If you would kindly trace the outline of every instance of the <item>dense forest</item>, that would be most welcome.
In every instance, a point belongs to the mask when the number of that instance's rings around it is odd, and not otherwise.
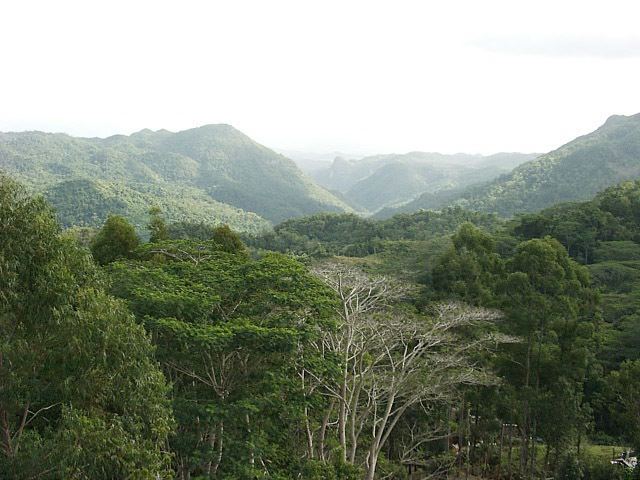
[[[1,2],[0,149],[0,480],[640,480],[640,1],[356,1],[236,0],[138,1],[18,0]]]
[[[0,478],[354,479],[491,478],[623,479],[638,473],[610,462],[612,454],[640,446],[640,325],[637,313],[640,294],[640,181],[613,186],[586,202],[560,204],[534,214],[523,214],[509,220],[456,207],[398,215],[385,220],[364,219],[352,214],[327,213],[287,220],[267,232],[240,235],[228,227],[199,221],[172,221],[161,207],[146,208],[144,236],[111,202],[104,207],[114,211],[98,229],[60,227],[53,207],[11,179],[0,176]]]
[[[420,209],[438,209],[451,205],[459,205],[469,209],[496,213],[502,216],[510,216],[523,212],[534,212],[561,202],[587,200],[604,189],[626,180],[635,180],[640,174],[638,159],[640,152],[640,114],[630,116],[616,115],[609,117],[605,123],[595,131],[577,138],[555,150],[520,165],[495,180],[438,191],[426,191],[416,199],[396,208],[387,208],[377,214],[381,219],[402,212],[410,212]]]
[[[237,230],[256,232],[287,218],[325,211],[349,211],[350,207],[303,175],[292,161],[259,144],[229,125],[208,125],[178,132],[143,130],[128,136],[116,135],[106,138],[83,138],[40,132],[0,133],[0,170],[20,181],[33,192],[43,193],[58,212],[60,222],[66,226],[100,226],[111,212],[127,216],[142,232],[149,205],[159,205],[171,221],[183,221],[228,224]]]

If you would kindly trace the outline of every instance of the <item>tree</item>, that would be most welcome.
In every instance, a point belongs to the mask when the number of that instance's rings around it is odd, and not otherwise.
[[[528,444],[531,437],[543,436],[549,447],[556,449],[556,458],[562,449],[578,436],[578,423],[581,419],[583,383],[590,360],[588,349],[593,333],[594,323],[597,319],[595,297],[589,286],[589,278],[585,269],[571,260],[563,246],[555,239],[546,237],[522,242],[507,264],[508,273],[501,287],[501,303],[510,320],[510,333],[520,336],[526,341],[513,347],[511,366],[505,365],[503,371],[513,385],[519,385],[521,407],[518,413],[523,445],[531,447],[530,453],[525,447],[521,451],[521,464],[523,469],[529,461],[530,476],[535,468],[535,443]],[[561,409],[562,418],[548,414]],[[557,409],[549,409],[549,398],[557,405]]]
[[[101,265],[105,265],[121,258],[130,258],[134,250],[139,244],[139,239],[135,232],[134,227],[124,218],[120,216],[110,215],[103,226],[94,239],[91,245],[91,251],[95,260]]]
[[[225,224],[214,229],[212,233],[211,240],[218,244],[221,250],[230,253],[246,253],[246,248],[238,234],[231,230],[229,226]]]
[[[164,219],[162,216],[162,211],[158,206],[152,207],[149,211],[150,219],[149,223],[147,227],[150,232],[150,237],[149,241],[153,243],[169,239],[169,233],[168,228]]]
[[[622,432],[626,440],[636,449],[640,449],[640,360],[627,361],[622,364],[619,370],[611,373],[607,380],[611,397],[609,405],[613,419],[617,426],[618,431]]]
[[[104,294],[102,277],[86,254],[69,239],[62,237],[52,211],[41,198],[30,198],[23,189],[10,180],[0,177],[0,224],[4,227],[0,236],[0,404],[0,471],[12,478],[169,478],[168,457],[164,448],[172,424],[164,377],[152,358],[153,349],[142,327],[137,324],[122,303]]]
[[[442,304],[434,307],[432,316],[419,315],[406,308],[391,307],[408,292],[405,286],[384,278],[372,278],[357,270],[332,263],[316,269],[316,273],[335,291],[341,301],[338,311],[340,322],[337,332],[327,332],[317,346],[317,350],[335,355],[341,360],[341,373],[336,380],[322,378],[311,370],[307,373],[326,390],[324,394],[334,398],[328,416],[332,415],[333,405],[337,406],[337,433],[345,461],[352,463],[364,462],[367,480],[374,478],[379,458],[390,436],[407,411],[412,407],[445,401],[462,385],[477,385],[489,382],[489,377],[473,360],[474,353],[492,343],[507,340],[490,334],[479,336],[470,335],[469,327],[489,323],[497,318],[497,313],[454,303]],[[358,454],[361,446],[366,446],[366,454]],[[463,328],[467,328],[465,336],[456,334]],[[427,437],[434,432],[426,431],[421,434]]]
[[[599,320],[598,296],[591,287],[587,269],[575,263],[561,244],[551,237],[529,240],[504,250],[504,257],[496,253],[490,238],[473,227],[463,226],[453,238],[453,248],[438,260],[432,281],[441,298],[459,298],[476,304],[500,309],[505,315],[505,321],[500,323],[502,333],[521,338],[521,342],[501,348],[494,360],[496,372],[505,380],[495,401],[498,405],[475,405],[479,415],[486,417],[491,412],[499,412],[501,422],[518,425],[521,438],[520,465],[521,472],[531,477],[536,469],[535,443],[530,438],[542,437],[546,442],[547,450],[543,469],[548,467],[550,450],[555,452],[554,462],[558,461],[559,455],[575,441],[578,446],[589,420],[590,408],[585,399],[584,385],[595,360],[594,332]],[[533,232],[541,228],[550,228],[545,219],[531,216],[524,219],[526,227],[520,233]]]
[[[432,284],[436,290],[442,292],[445,298],[453,294],[464,301],[473,304],[489,305],[493,297],[497,278],[502,269],[502,263],[495,251],[495,241],[490,235],[468,223],[464,223],[452,237],[452,248],[439,259],[432,273]]]
[[[268,254],[258,260],[220,250],[218,243],[183,241],[157,243],[140,249],[136,260],[116,262],[110,266],[114,293],[128,301],[130,307],[152,333],[158,347],[158,356],[173,387],[172,393],[178,425],[171,444],[175,457],[175,467],[179,477],[200,476],[207,478],[251,478],[262,474],[296,479],[304,467],[300,449],[299,432],[303,431],[302,414],[306,400],[295,378],[301,361],[312,362],[311,343],[324,328],[331,327],[331,292],[301,264],[282,255]]]

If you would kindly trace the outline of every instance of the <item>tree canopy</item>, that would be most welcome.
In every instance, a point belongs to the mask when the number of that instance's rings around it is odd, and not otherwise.
[[[143,328],[135,322],[123,303],[105,294],[103,276],[94,266],[89,256],[68,239],[62,237],[53,212],[42,199],[29,197],[22,187],[3,177],[0,181],[0,272],[0,443],[0,470],[13,478],[168,478],[170,465],[165,443],[172,428],[172,417],[167,398],[167,385],[160,369],[153,359],[153,348]]]

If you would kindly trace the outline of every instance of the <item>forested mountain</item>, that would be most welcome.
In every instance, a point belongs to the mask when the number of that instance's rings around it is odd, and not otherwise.
[[[586,202],[563,203],[507,220],[491,212],[467,210],[458,205],[376,219],[345,212],[321,213],[285,220],[269,230],[238,233],[202,220],[198,208],[233,208],[210,199],[250,201],[235,192],[232,178],[249,177],[258,193],[246,191],[255,200],[266,194],[257,177],[242,172],[266,161],[235,145],[242,137],[143,131],[126,138],[80,139],[48,134],[22,134],[46,144],[40,151],[59,153],[40,157],[19,155],[20,148],[3,146],[3,164],[46,196],[32,198],[13,181],[0,176],[0,219],[5,229],[0,236],[0,279],[0,331],[8,340],[0,352],[0,419],[0,471],[12,472],[12,478],[205,478],[406,479],[409,468],[421,475],[496,478],[622,480],[628,472],[609,463],[610,450],[640,445],[638,402],[640,395],[640,180],[610,187]],[[57,215],[66,222],[93,225],[101,222],[96,212],[113,212],[94,236],[79,228],[62,233],[46,200],[58,205]],[[398,178],[411,178],[416,166],[393,161],[378,168],[368,179],[389,171]],[[125,217],[140,218],[151,235],[144,241]],[[616,149],[617,166],[635,151],[633,141]],[[262,216],[229,209],[229,221],[245,215],[266,225]],[[617,144],[611,131],[597,141]],[[283,158],[274,154],[274,169],[281,171]],[[493,165],[511,161],[508,156],[491,158]]]
[[[613,115],[596,131],[578,138],[555,150],[517,167],[512,172],[484,185],[472,186],[458,191],[427,193],[398,209],[385,212],[382,216],[389,216],[400,211],[410,212],[420,209],[437,209],[454,203],[470,209],[488,212],[495,212],[503,216],[511,216],[517,212],[534,211],[562,202],[588,199],[607,187],[628,179],[634,179],[640,175],[640,114],[629,116]]]
[[[0,471],[12,478],[240,478],[340,480],[407,479],[409,470],[422,477],[567,479],[622,480],[628,472],[609,462],[611,450],[640,444],[637,400],[640,396],[640,332],[637,312],[640,298],[640,181],[610,188],[589,202],[564,204],[506,222],[495,215],[455,207],[398,215],[383,221],[346,214],[320,214],[285,221],[266,234],[247,238],[247,247],[230,228],[186,223],[166,224],[158,208],[151,211],[149,242],[142,242],[126,218],[111,215],[89,245],[92,256],[76,242],[76,229],[62,234],[43,198],[30,198],[15,182],[0,176],[0,221],[6,229],[0,237],[0,331],[5,339],[0,356],[0,419]],[[108,208],[118,208],[117,198],[104,199]]]
[[[335,158],[339,157],[348,158],[353,158],[357,157],[348,153],[337,152],[321,153],[307,152],[295,150],[280,149],[276,149],[277,152],[293,160],[300,169],[307,174],[312,176],[316,172],[330,167]]]
[[[144,130],[128,136],[118,135],[107,138],[75,138],[67,135],[32,132],[0,134],[0,170],[16,178],[35,191],[42,192],[59,211],[63,225],[100,225],[109,213],[120,213],[129,217],[138,225],[142,225],[149,205],[159,205],[170,220],[205,221],[211,223],[226,223],[240,230],[258,230],[272,222],[321,211],[344,211],[350,208],[302,174],[292,161],[255,142],[229,125],[209,125],[179,132]]]
[[[467,393],[476,424],[469,430],[473,438],[495,439],[504,434],[519,445],[520,455],[512,464],[510,452],[504,468],[529,478],[549,478],[544,472],[570,472],[553,478],[623,479],[630,474],[580,450],[583,436],[610,443],[627,442],[630,446],[640,443],[640,422],[637,415],[640,366],[640,245],[640,180],[612,186],[587,202],[559,204],[534,214],[524,214],[506,223],[487,213],[463,211],[460,207],[404,214],[380,221],[345,215],[329,215],[291,220],[276,227],[274,233],[263,236],[263,247],[298,253],[305,251],[317,258],[334,254],[351,257],[343,260],[371,272],[384,272],[413,279],[426,286],[421,301],[427,304],[448,299],[499,309],[506,317],[499,330],[520,339],[497,352],[494,365],[505,384],[494,389]],[[484,472],[483,478],[509,478],[513,474],[493,470],[491,475],[480,469],[481,455],[476,450],[477,470]],[[493,421],[519,427],[491,431]],[[545,455],[540,451],[537,442],[545,445]]]
[[[434,193],[489,180],[508,172],[516,166],[537,156],[536,154],[503,153],[487,156],[463,154],[447,155],[436,153],[412,152],[400,155],[395,154],[371,156],[356,160],[349,160],[339,157],[328,168],[318,169],[312,173],[313,178],[321,185],[331,190],[343,193],[350,203],[356,207],[372,212],[384,207],[400,205],[413,199],[425,192]]]

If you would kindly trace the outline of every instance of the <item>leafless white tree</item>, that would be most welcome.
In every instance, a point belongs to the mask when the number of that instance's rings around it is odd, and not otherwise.
[[[318,435],[318,451],[323,453],[327,427],[331,427],[331,419],[337,409],[336,427],[344,461],[352,463],[363,462],[367,472],[366,480],[374,478],[379,455],[394,429],[407,410],[416,405],[445,400],[460,385],[486,384],[494,380],[474,360],[474,352],[507,339],[492,335],[458,336],[459,329],[494,321],[500,316],[496,312],[452,302],[434,306],[430,315],[421,315],[397,303],[408,293],[408,287],[385,277],[371,277],[358,270],[335,263],[330,263],[316,269],[315,273],[336,292],[340,300],[339,314],[340,322],[338,330],[326,332],[316,346],[323,355],[338,355],[343,366],[339,380],[324,378],[311,370],[304,373],[308,384],[321,389],[331,400],[329,411],[325,413]],[[367,446],[366,452],[357,451],[363,445]]]

